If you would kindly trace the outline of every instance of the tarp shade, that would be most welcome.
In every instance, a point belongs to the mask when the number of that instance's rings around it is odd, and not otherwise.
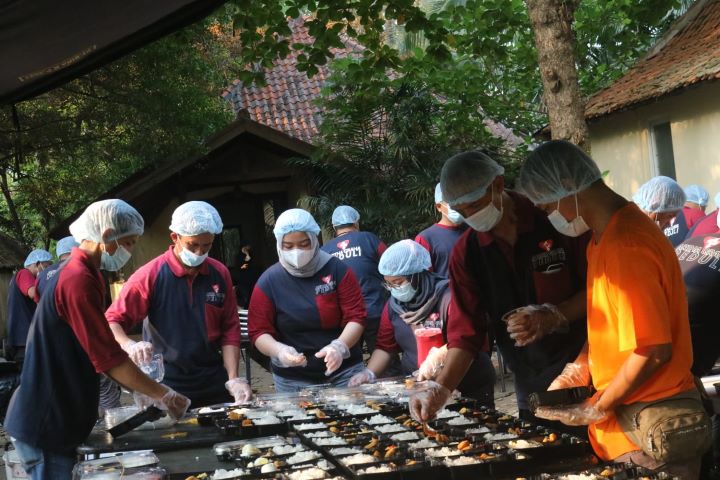
[[[0,104],[7,105],[36,96],[90,71],[207,15],[225,1],[218,0],[0,0]]]

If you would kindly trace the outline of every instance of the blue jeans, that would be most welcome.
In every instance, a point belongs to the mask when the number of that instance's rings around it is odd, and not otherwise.
[[[52,452],[38,448],[15,439],[12,440],[21,463],[26,472],[32,480],[72,480],[72,471],[75,464],[75,457]]]
[[[285,378],[273,373],[273,377],[275,386],[276,393],[293,393],[301,391],[310,386],[319,384],[318,382],[309,380],[293,379]],[[366,366],[361,362],[340,372],[335,373],[327,377],[326,383],[330,384],[334,387],[346,387],[352,376],[364,370]]]

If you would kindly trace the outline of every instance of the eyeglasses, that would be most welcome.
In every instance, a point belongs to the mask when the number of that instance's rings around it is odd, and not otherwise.
[[[399,284],[395,284],[387,282],[382,282],[383,287],[388,290],[392,290],[400,288],[404,285],[405,282]]]

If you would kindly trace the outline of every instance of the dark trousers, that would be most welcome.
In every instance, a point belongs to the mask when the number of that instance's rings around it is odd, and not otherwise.
[[[481,405],[494,409],[494,397],[495,371],[489,355],[485,352],[480,352],[474,360],[465,376],[459,385],[458,389],[464,397],[468,397],[478,400]]]

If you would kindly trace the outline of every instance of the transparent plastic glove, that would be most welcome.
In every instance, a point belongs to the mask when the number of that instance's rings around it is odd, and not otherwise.
[[[156,400],[144,394],[134,391],[133,396],[135,404],[139,409],[143,410],[152,405],[162,410],[167,411],[168,415],[174,420],[178,420],[182,418],[188,409],[191,403],[190,399],[166,386],[167,391],[160,400]]]
[[[242,378],[235,378],[228,380],[225,384],[225,386],[228,391],[233,397],[236,404],[247,403],[252,396],[252,391],[246,379]]]
[[[346,359],[350,357],[350,351],[346,344],[339,339],[335,339],[328,345],[324,347],[314,355],[318,358],[324,358],[326,369],[325,375],[328,376],[334,372],[341,366],[343,359]]]
[[[368,368],[365,368],[365,370],[354,375],[349,381],[348,386],[353,387],[368,383],[374,383],[376,380],[376,376],[374,372]]]
[[[435,347],[431,348],[426,358],[419,368],[418,373],[416,378],[420,381],[434,379],[439,372],[441,370],[448,352],[447,345],[445,345],[439,348]]]
[[[530,344],[540,339],[549,334],[556,332],[567,331],[568,327],[568,320],[558,309],[555,305],[547,303],[542,305],[530,305],[518,309],[511,314],[506,318],[507,324],[507,329],[511,339],[515,340],[515,346],[520,347]]]
[[[428,388],[420,391],[412,395],[409,401],[409,407],[411,415],[416,421],[422,422],[426,422],[432,419],[436,414],[440,410],[446,405],[451,398],[452,392],[441,384],[433,381],[428,381]]]
[[[133,340],[129,340],[122,345],[121,347],[129,356],[132,361],[137,365],[147,363],[152,360],[153,352],[153,347],[150,342],[144,341],[137,342]]]
[[[273,364],[279,367],[287,368],[292,367],[305,367],[307,364],[307,360],[304,354],[299,353],[295,348],[284,344],[280,344],[281,346],[276,355],[271,359]]]
[[[591,375],[587,364],[575,363],[568,363],[557,377],[553,381],[546,390],[553,390],[576,387],[585,386],[590,385]]]
[[[580,404],[554,407],[538,407],[535,413],[537,417],[549,420],[559,421],[567,425],[574,426],[580,426],[594,424],[604,419],[608,415],[596,408],[594,400],[590,399]]]

